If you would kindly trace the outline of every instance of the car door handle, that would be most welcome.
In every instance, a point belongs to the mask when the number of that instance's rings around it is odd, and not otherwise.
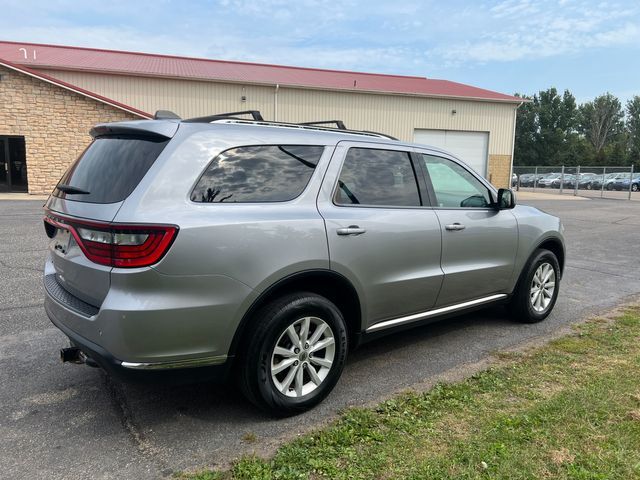
[[[445,229],[449,231],[458,231],[463,230],[466,228],[465,225],[463,225],[459,223],[453,223],[455,224],[450,224],[445,226]]]
[[[350,225],[352,226],[342,228],[338,228],[336,231],[337,234],[342,236],[349,235],[360,235],[365,233],[367,231],[363,228],[358,227],[360,226],[354,225]]]

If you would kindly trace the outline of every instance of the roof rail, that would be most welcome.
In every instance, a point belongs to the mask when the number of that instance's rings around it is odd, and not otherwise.
[[[225,113],[218,114],[207,116],[199,117],[183,120],[183,122],[194,123],[209,123],[213,121],[224,119],[233,119],[238,116],[243,115],[251,115],[254,121],[260,121],[265,121],[264,120],[260,112],[256,110],[248,110],[244,111]]]
[[[249,110],[236,112],[224,113],[187,119],[181,121],[188,123],[206,123],[217,122],[274,126],[314,130],[330,131],[335,132],[337,131],[352,134],[363,135],[390,139],[396,141],[399,139],[389,135],[376,132],[353,130],[347,129],[343,121],[339,120],[318,121],[297,123],[270,121],[264,120],[260,112],[256,110]],[[176,116],[166,118],[180,118],[172,112],[160,111],[155,114],[171,114]],[[238,118],[240,115],[251,115],[253,120]],[[335,125],[335,127],[324,126],[326,125]]]
[[[337,129],[343,130],[347,130],[346,126],[342,120],[329,120],[327,121],[323,121],[305,122],[301,122],[300,125],[307,125],[311,126],[318,125],[326,125],[335,124]]]
[[[156,120],[175,119],[179,120],[182,118],[173,112],[168,110],[157,110],[154,115],[153,119]]]
[[[311,130],[359,135],[380,138],[384,138],[396,141],[399,139],[389,135],[376,132],[342,129],[312,125],[301,123],[276,122],[274,121],[256,121],[232,118],[221,118],[216,120],[216,123],[227,123],[253,125],[257,125],[277,127],[282,127],[307,130]]]

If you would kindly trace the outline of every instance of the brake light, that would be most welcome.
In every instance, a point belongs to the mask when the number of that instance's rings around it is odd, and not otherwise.
[[[98,264],[121,268],[132,268],[149,266],[158,262],[167,252],[178,232],[178,227],[169,225],[133,225],[87,222],[55,217],[46,215],[45,222],[58,228],[63,228],[69,230],[85,255],[90,260]]]

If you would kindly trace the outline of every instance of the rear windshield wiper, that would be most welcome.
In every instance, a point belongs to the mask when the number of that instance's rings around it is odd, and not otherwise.
[[[78,195],[90,194],[90,192],[70,185],[62,184],[58,184],[56,188],[68,194],[80,194]]]

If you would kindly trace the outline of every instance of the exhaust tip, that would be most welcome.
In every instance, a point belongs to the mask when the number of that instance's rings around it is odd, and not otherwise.
[[[60,349],[60,358],[63,363],[68,363],[66,362],[75,363],[84,363],[84,362],[81,356],[81,352],[79,348],[75,347],[64,348]]]

